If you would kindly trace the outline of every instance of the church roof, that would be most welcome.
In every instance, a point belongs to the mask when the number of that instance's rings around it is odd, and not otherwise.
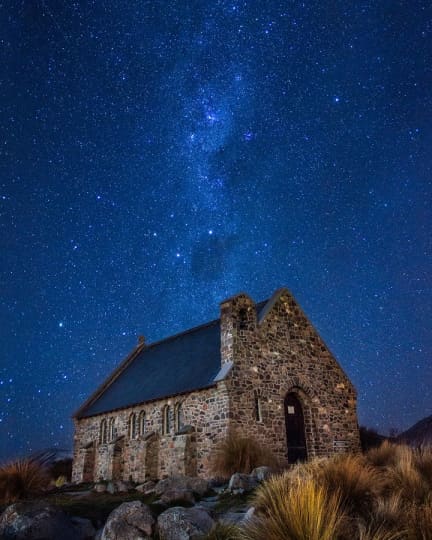
[[[220,319],[218,319],[148,345],[141,342],[123,362],[75,414],[78,419],[128,407],[154,400],[210,387],[226,377],[232,367],[230,363],[221,367]],[[262,318],[267,301],[263,301],[255,305],[258,321]]]
[[[75,415],[79,418],[91,416],[149,401],[195,390],[206,388],[215,384],[221,369],[220,340],[220,320],[216,320],[148,345],[139,345],[97,392],[91,396]]]

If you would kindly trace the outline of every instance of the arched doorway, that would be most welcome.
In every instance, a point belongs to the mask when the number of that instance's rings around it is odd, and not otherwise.
[[[305,461],[307,458],[307,453],[304,421],[303,408],[296,394],[291,392],[286,395],[284,402],[285,417],[288,463],[294,463],[298,461]]]
[[[95,456],[95,446],[93,442],[88,444],[85,448],[84,453],[83,473],[82,482],[94,482]]]
[[[112,480],[123,480],[124,463],[124,459],[123,455],[124,451],[124,437],[121,437],[114,442],[112,468]]]

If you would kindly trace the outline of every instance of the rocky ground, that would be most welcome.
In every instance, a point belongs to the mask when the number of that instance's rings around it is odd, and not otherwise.
[[[248,475],[235,473],[227,485],[198,478],[180,476],[164,479],[156,483],[151,481],[138,485],[122,482],[97,483],[93,485],[67,486],[46,494],[38,500],[18,502],[5,508],[0,516],[0,539],[8,540],[148,540],[157,538],[161,540],[183,540],[203,538],[218,521],[240,524],[252,516],[254,510],[248,502],[253,491],[271,472],[268,467],[260,467]]]

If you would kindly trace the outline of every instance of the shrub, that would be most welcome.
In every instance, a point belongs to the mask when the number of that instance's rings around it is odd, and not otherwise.
[[[254,501],[257,509],[257,516],[246,524],[242,533],[245,540],[308,540],[335,540],[342,516],[340,512],[340,500],[338,494],[329,494],[324,487],[318,486],[313,478],[293,478],[292,474],[287,472],[281,475],[273,477],[259,487]]]
[[[236,525],[221,522],[217,522],[213,527],[208,534],[201,539],[204,540],[241,540],[240,530]]]
[[[37,495],[47,488],[50,480],[45,468],[35,461],[23,459],[8,463],[0,466],[0,502],[3,504],[8,504],[18,500],[28,498]]]
[[[272,467],[277,467],[277,461],[272,453],[267,449],[258,444],[255,440],[241,436],[235,433],[229,433],[226,439],[222,441],[217,449],[212,464],[212,471],[215,475],[227,478],[236,472],[249,474],[255,467],[266,465]]]

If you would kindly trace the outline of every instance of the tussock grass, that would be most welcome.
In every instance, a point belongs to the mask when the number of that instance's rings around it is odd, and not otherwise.
[[[375,500],[382,490],[385,484],[385,480],[381,472],[367,463],[362,456],[352,455],[339,456],[328,461],[325,465],[319,468],[317,476],[317,480],[325,485],[330,494],[340,492],[342,509],[351,513],[358,513],[363,514],[370,511]]]
[[[212,464],[212,471],[215,475],[226,479],[236,472],[243,473],[250,473],[255,467],[266,465],[274,468],[277,467],[277,461],[274,455],[268,450],[252,439],[232,432],[218,445]]]
[[[212,528],[208,534],[202,537],[202,540],[241,540],[241,533],[239,527],[235,526],[236,525],[221,522],[217,522]]]
[[[260,540],[264,539],[273,540],[335,540],[342,516],[340,510],[340,497],[336,494],[330,495],[323,486],[319,486],[313,478],[292,478],[288,472],[272,478],[258,488],[254,502],[259,516],[245,525],[243,532],[243,538],[247,540]]]
[[[373,448],[368,451],[365,455],[367,460],[372,466],[377,467],[390,467],[394,466],[397,462],[399,457],[399,452],[400,446],[390,442],[384,441],[379,447]]]
[[[14,461],[0,466],[0,504],[9,504],[23,499],[27,499],[38,495],[48,487],[50,482],[50,478],[46,470],[41,464],[36,461],[23,459]]]
[[[372,449],[365,455],[347,455],[313,461],[297,465],[280,475],[273,477],[258,488],[252,501],[256,509],[255,515],[242,531],[244,540],[324,540],[328,539],[337,540],[432,540],[432,448],[413,449],[407,446],[385,443],[381,447]]]
[[[419,504],[423,504],[426,500],[430,492],[430,487],[427,480],[418,469],[417,463],[415,457],[415,451],[406,446],[401,446],[398,450],[398,458],[396,462],[392,467],[388,468],[386,474],[390,491],[399,493],[402,498],[409,504],[414,503]]]

